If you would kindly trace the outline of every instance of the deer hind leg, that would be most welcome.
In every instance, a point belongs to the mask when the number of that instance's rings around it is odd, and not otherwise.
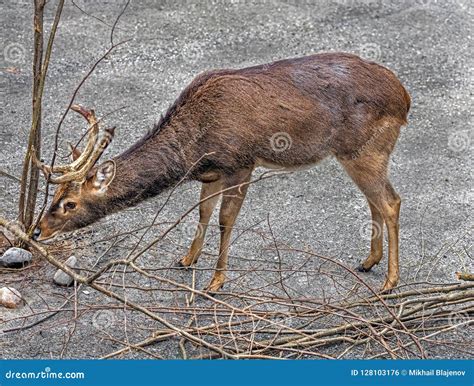
[[[371,213],[372,221],[371,248],[370,249],[370,254],[365,261],[361,263],[357,269],[362,272],[366,272],[370,271],[373,266],[379,264],[383,256],[383,234],[384,222],[383,217],[381,213],[374,204],[369,201],[368,202]]]
[[[219,256],[215,271],[210,283],[205,289],[209,292],[216,292],[222,287],[225,281],[225,274],[227,267],[229,249],[232,230],[247,192],[250,179],[253,168],[242,170],[224,179],[222,188],[225,189],[235,186],[235,187],[224,192],[223,194],[219,217],[220,233],[221,235]]]
[[[188,267],[196,263],[201,253],[208,225],[214,209],[220,196],[221,195],[217,194],[211,198],[204,200],[208,197],[220,191],[222,185],[220,180],[209,183],[203,183],[202,185],[200,197],[201,202],[199,208],[199,223],[191,246],[186,256],[181,259],[180,264],[185,267]]]
[[[374,152],[370,154],[365,154],[354,160],[340,160],[345,169],[367,198],[372,210],[373,228],[373,232],[380,232],[372,239],[371,248],[371,253],[368,258],[362,265],[364,269],[367,269],[380,261],[382,257],[381,246],[382,248],[382,222],[379,215],[381,215],[387,227],[389,247],[388,272],[382,291],[387,291],[393,288],[398,284],[399,278],[399,213],[401,202],[400,198],[391,185],[387,176],[387,169],[389,153]]]
[[[388,272],[387,277],[381,291],[388,291],[397,286],[399,279],[399,216],[401,204],[401,199],[388,181],[386,187],[387,199],[384,203],[384,207],[385,221],[387,226],[389,239],[389,253]]]

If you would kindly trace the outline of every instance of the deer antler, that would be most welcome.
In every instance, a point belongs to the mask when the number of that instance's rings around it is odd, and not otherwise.
[[[88,110],[78,105],[72,105],[71,109],[80,114],[86,119],[89,124],[88,132],[89,132],[85,149],[77,159],[70,164],[66,165],[50,166],[39,160],[33,151],[32,159],[36,166],[42,171],[45,176],[51,183],[56,184],[72,181],[79,181],[85,178],[90,170],[95,164],[114,137],[114,133],[115,127],[111,128],[106,128],[103,136],[98,144],[99,122],[96,117],[94,110]],[[62,174],[61,176],[52,176],[57,173]]]

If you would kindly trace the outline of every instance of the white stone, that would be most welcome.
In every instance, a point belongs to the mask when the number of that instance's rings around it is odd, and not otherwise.
[[[22,267],[30,263],[32,259],[32,255],[29,251],[16,247],[12,247],[7,250],[0,258],[0,266],[11,268],[17,268]]]
[[[53,280],[57,285],[64,286],[69,286],[73,285],[74,279],[66,273],[59,269],[58,269],[55,274]],[[66,260],[65,265],[69,267],[70,269],[75,270],[77,265],[77,260],[75,256],[71,256]]]

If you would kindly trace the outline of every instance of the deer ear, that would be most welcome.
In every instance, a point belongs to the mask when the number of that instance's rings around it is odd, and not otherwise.
[[[71,157],[72,161],[74,161],[78,159],[81,154],[81,153],[72,143],[68,143],[71,151]]]
[[[114,161],[109,160],[103,163],[97,167],[95,174],[93,177],[93,184],[94,188],[98,190],[98,193],[105,193],[108,187],[113,180],[115,176],[116,170],[116,166]]]

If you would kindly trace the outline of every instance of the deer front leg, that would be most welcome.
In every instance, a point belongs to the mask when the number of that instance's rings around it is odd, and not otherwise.
[[[201,202],[199,208],[199,223],[192,243],[187,255],[182,258],[180,264],[185,267],[188,267],[196,263],[200,255],[201,254],[207,228],[214,209],[220,196],[218,194],[206,200],[205,199],[221,190],[222,182],[219,180],[214,182],[202,184],[200,199]]]
[[[222,201],[219,218],[220,230],[221,235],[219,257],[214,275],[209,285],[207,286],[206,291],[211,292],[216,292],[222,287],[225,281],[225,274],[227,267],[229,249],[232,229],[234,225],[247,192],[248,188],[248,183],[250,179],[253,168],[240,171],[229,177],[224,180],[223,189],[229,188],[235,185],[235,187],[223,193]]]

